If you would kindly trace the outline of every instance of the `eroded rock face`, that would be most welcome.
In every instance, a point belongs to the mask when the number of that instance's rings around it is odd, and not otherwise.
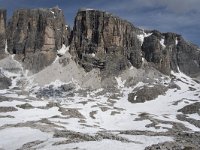
[[[190,105],[188,105],[179,110],[178,111],[178,112],[182,112],[184,114],[190,114],[199,113],[200,115],[200,102],[195,102],[197,103],[194,103]]]
[[[111,64],[107,61],[113,60],[116,64],[116,66],[121,66],[122,70],[126,68],[127,61],[133,65],[138,68],[141,66],[142,62],[140,41],[138,40],[137,35],[142,31],[132,25],[132,24],[117,17],[115,17],[108,13],[96,10],[79,10],[76,17],[75,21],[75,25],[73,31],[73,36],[70,50],[73,56],[77,57],[80,64],[89,71],[93,68],[99,68],[103,70],[107,70],[108,64]],[[124,58],[123,63],[122,61],[117,61],[118,57],[121,60]],[[113,66],[115,71],[115,69],[119,70]]]
[[[4,10],[0,9],[0,60],[2,58],[5,53],[6,41],[6,10]]]
[[[149,65],[153,66],[161,72],[169,75],[172,70],[178,72],[179,70],[190,76],[196,76],[200,75],[200,51],[198,47],[184,40],[180,35],[173,33],[162,33],[158,31],[144,31],[135,27],[130,23],[106,12],[95,10],[79,10],[75,19],[73,32],[66,26],[63,13],[59,8],[54,8],[50,9],[24,9],[16,10],[12,18],[6,27],[6,10],[0,10],[0,59],[5,57],[6,40],[8,44],[8,51],[12,54],[18,54],[14,57],[23,62],[25,69],[31,70],[32,73],[36,73],[52,63],[55,59],[57,50],[61,48],[64,43],[66,46],[70,45],[70,52],[75,60],[87,71],[90,71],[94,68],[99,68],[103,76],[115,75],[116,77],[122,71],[130,67],[131,65],[137,68],[141,68],[143,60],[146,59]],[[144,36],[144,40],[139,39],[139,35]],[[152,33],[146,37],[145,33]]]
[[[0,90],[6,89],[10,88],[8,87],[11,86],[11,79],[8,78],[2,75],[0,75]]]
[[[165,86],[161,85],[156,85],[152,87],[145,86],[140,89],[135,89],[132,94],[131,92],[128,96],[128,101],[132,103],[144,103],[146,101],[153,100],[159,96],[160,95],[166,94],[164,93],[168,90],[167,89]]]
[[[142,56],[146,59],[149,64],[153,66],[161,72],[169,75],[172,69],[177,72],[179,70],[189,75],[196,75],[200,73],[200,52],[197,47],[185,41],[180,35],[173,33],[162,33],[155,30],[145,32],[152,33],[149,37],[144,35],[144,40],[142,45],[138,36],[144,34],[143,31],[133,26],[132,24],[117,17],[115,17],[108,13],[96,10],[79,10],[75,19],[75,25],[73,30],[71,47],[70,50],[71,54],[75,57],[81,66],[85,68],[86,71],[89,71],[93,68],[100,68],[105,75],[117,73],[110,70],[116,70],[119,72],[127,68],[131,65],[137,68],[140,68],[142,64]],[[116,63],[116,67],[115,65],[108,66],[110,61],[113,61],[112,64]]]
[[[144,38],[144,44],[143,42],[142,48],[144,55],[145,59],[149,62],[151,62],[155,65],[153,66],[160,71],[165,74],[170,74],[171,69],[170,66],[170,53],[166,48],[165,46],[161,44],[162,39],[164,40],[165,37],[162,36],[162,34],[156,31],[154,31],[152,35],[148,37]]]
[[[200,74],[200,51],[197,46],[194,45],[188,42],[187,42],[182,38],[180,38],[177,47],[177,61],[179,69],[183,72],[187,74],[192,76],[196,76]]]
[[[13,15],[12,19],[8,22],[7,33],[8,49],[11,54],[15,54],[22,55],[21,57],[25,63],[25,69],[31,69],[34,73],[39,71],[50,64],[55,59],[56,55],[56,50],[59,50],[63,44],[69,45],[69,31],[66,27],[63,12],[58,8],[53,8],[51,9],[24,9],[16,10]]]
[[[160,71],[165,74],[170,74],[171,70],[173,70],[176,72],[180,70],[181,71],[188,75],[195,76],[199,75],[200,73],[200,50],[198,50],[198,47],[190,43],[185,41],[180,35],[173,33],[161,33],[158,31],[152,31],[152,35],[144,38],[144,42],[142,46],[142,50],[145,58],[148,62],[152,63],[154,67]]]

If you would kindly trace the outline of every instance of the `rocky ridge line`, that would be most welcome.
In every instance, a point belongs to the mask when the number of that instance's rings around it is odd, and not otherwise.
[[[37,73],[49,65],[55,60],[57,52],[63,45],[70,46],[70,52],[76,62],[88,72],[95,68],[100,69],[102,76],[106,77],[120,74],[123,71],[132,66],[136,68],[144,68],[144,62],[147,61],[147,66],[152,66],[161,72],[168,75],[170,74],[172,70],[176,72],[180,70],[184,73],[191,76],[198,76],[200,72],[200,52],[198,47],[184,40],[182,36],[174,33],[162,33],[156,30],[150,31],[145,31],[138,28],[129,22],[103,11],[88,9],[80,9],[76,16],[72,33],[69,28],[67,28],[62,10],[58,8],[44,9],[20,9],[15,11],[12,18],[5,28],[6,16],[6,10],[0,10],[1,20],[0,24],[1,32],[0,51],[4,53],[6,45],[6,36],[7,40],[8,52],[12,54],[17,54],[15,58],[23,62],[25,69],[31,70],[33,73]]]

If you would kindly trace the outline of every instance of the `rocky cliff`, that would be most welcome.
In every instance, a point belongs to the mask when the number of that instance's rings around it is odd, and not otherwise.
[[[88,72],[93,68],[99,68],[104,71],[110,74],[111,72],[115,74],[124,69],[131,64],[138,68],[141,66],[142,62],[140,41],[137,38],[137,34],[141,33],[142,31],[134,26],[130,23],[126,21],[112,15],[106,12],[95,10],[90,10],[84,9],[78,11],[75,21],[73,31],[71,47],[70,52],[75,56],[77,56],[79,62]]]
[[[77,63],[89,72],[94,68],[98,68],[101,70],[101,74],[105,77],[112,75],[117,75],[122,71],[132,66],[138,69],[144,67],[144,61],[148,62],[146,65],[154,67],[164,74],[170,74],[172,69],[176,72],[179,70],[191,76],[197,76],[200,72],[200,51],[198,47],[184,40],[182,36],[174,33],[162,33],[156,30],[150,31],[145,31],[138,28],[129,22],[106,12],[97,10],[87,9],[80,9],[76,16],[72,33],[66,24],[63,13],[59,8],[52,8],[50,9],[20,9],[15,11],[11,19],[6,27],[6,10],[0,10],[0,49],[1,57],[4,57],[6,44],[7,41],[8,52],[15,55],[17,59],[22,61],[25,68],[35,73],[40,71],[44,68],[49,65],[55,60],[57,52],[62,46],[64,43],[66,46],[70,45],[70,52]]]
[[[7,27],[7,31],[8,51],[12,54],[17,54],[17,56],[23,60],[25,68],[30,69],[34,72],[38,72],[39,71],[53,62],[56,56],[56,50],[59,50],[63,44],[68,45],[69,34],[70,32],[66,27],[66,25],[63,13],[59,8],[53,8],[51,9],[21,9],[15,11],[12,18],[9,22]]]
[[[3,58],[5,53],[6,41],[6,10],[0,10],[0,58]]]
[[[170,74],[171,70],[175,71],[176,72],[180,70],[181,71],[189,75],[194,76],[198,75],[200,72],[200,52],[197,46],[194,45],[184,40],[182,36],[174,33],[161,33],[158,31],[148,31],[152,33],[151,34],[150,36],[144,38],[144,42],[142,45],[142,49],[145,59],[149,62],[154,64],[152,65],[163,73],[168,74]]]
[[[177,71],[179,70],[189,75],[196,75],[200,73],[200,52],[197,47],[186,41],[179,35],[174,33],[162,33],[156,30],[150,31],[144,31],[140,29],[135,27],[130,23],[112,15],[106,12],[96,10],[86,9],[82,9],[84,10],[79,10],[75,19],[72,37],[72,41],[70,51],[76,58],[79,64],[84,67],[86,71],[90,71],[93,68],[100,68],[105,75],[116,74],[132,65],[137,68],[140,68],[142,65],[142,60],[146,59],[149,64],[157,69],[161,72],[165,74],[170,74],[172,70]]]

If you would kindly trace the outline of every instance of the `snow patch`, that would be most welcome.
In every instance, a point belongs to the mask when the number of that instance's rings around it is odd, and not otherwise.
[[[56,56],[56,57],[52,64],[54,64],[59,60],[59,56]]]
[[[92,53],[88,55],[92,56],[90,57],[95,57],[95,53]]]
[[[160,43],[163,48],[166,48],[166,45],[164,44],[165,40],[163,38],[162,40],[161,38]]]
[[[68,50],[69,52],[69,46],[67,47],[63,44],[62,48],[59,50],[57,50],[57,53],[61,55],[64,55]]]
[[[5,149],[10,150],[19,149],[22,145],[27,143],[30,142],[38,140],[42,140],[43,141],[47,140],[52,137],[52,135],[42,132],[36,129],[32,129],[28,127],[22,127],[18,128],[12,128],[4,129],[0,131],[0,136],[3,137],[0,141],[0,149]]]
[[[55,12],[51,10],[51,14],[52,13],[54,18],[56,18],[55,13]]]
[[[129,69],[129,70],[133,70],[134,68],[132,65]]]
[[[7,41],[6,39],[5,48],[5,53],[8,54],[9,54],[8,50],[6,49],[8,49],[7,45]]]
[[[142,62],[144,62],[145,58],[143,56],[142,58]]]
[[[176,36],[175,44],[178,45],[178,40]]]
[[[127,80],[122,81],[121,77],[115,77],[116,80],[118,85],[118,88],[123,88],[126,81]]]
[[[145,37],[148,37],[152,35],[152,33],[145,33],[143,29],[143,33],[139,35],[137,35],[137,38],[140,40],[141,44],[142,47],[144,40]]]
[[[51,10],[51,13],[54,14],[56,13]]]

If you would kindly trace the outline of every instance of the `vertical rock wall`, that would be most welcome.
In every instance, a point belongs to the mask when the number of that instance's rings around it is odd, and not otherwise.
[[[63,44],[69,45],[69,40],[68,40],[70,32],[66,27],[66,25],[63,13],[59,8],[53,8],[51,9],[24,9],[16,10],[13,15],[12,19],[8,22],[7,33],[8,49],[11,54],[18,54],[18,57],[23,59],[26,68],[32,70],[33,72],[37,72],[52,63],[56,56],[56,50],[59,50]]]
[[[94,68],[107,69],[106,64],[112,64],[108,62],[112,60],[117,64],[118,68],[113,65],[114,68],[109,66],[110,69],[116,69],[116,71],[122,70],[126,68],[126,66],[130,63],[138,68],[141,66],[141,49],[140,42],[137,37],[137,34],[141,33],[141,30],[135,27],[130,23],[117,17],[113,16],[109,13],[96,10],[79,10],[75,19],[73,31],[73,36],[70,50],[73,55],[78,58],[79,63],[87,70]]]
[[[1,8],[0,13],[0,59],[4,57],[6,44],[6,10],[2,10]]]

